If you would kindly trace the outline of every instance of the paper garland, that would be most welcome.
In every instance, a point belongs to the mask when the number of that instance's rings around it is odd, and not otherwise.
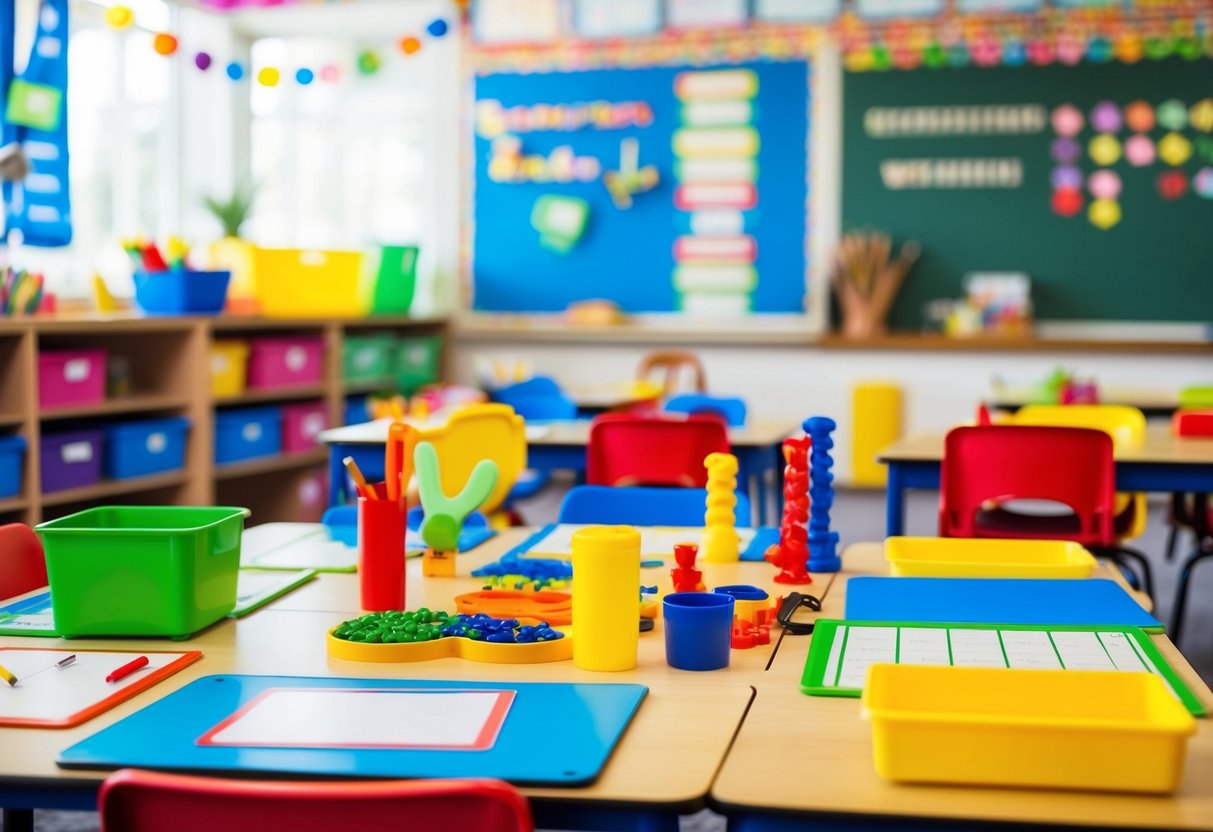
[[[271,88],[278,86],[284,77],[291,77],[300,86],[309,86],[318,79],[328,83],[337,83],[345,74],[337,66],[329,65],[316,70],[309,67],[298,67],[293,71],[271,66],[260,67],[253,75],[260,85]],[[134,11],[124,5],[113,5],[106,10],[106,24],[116,31],[128,31],[136,23]],[[366,49],[359,53],[356,60],[356,69],[361,76],[372,76],[382,68],[383,57],[379,50]],[[156,53],[167,58],[175,56],[180,51],[180,40],[171,32],[159,32],[154,35],[152,46]],[[397,45],[403,56],[416,55],[423,47],[423,39],[414,33],[398,38]],[[423,33],[426,38],[442,38],[450,31],[449,23],[444,18],[436,18],[426,25]],[[208,72],[215,64],[213,56],[204,49],[192,53],[192,63],[199,72]],[[250,75],[249,69],[236,60],[225,65],[225,75],[233,82],[240,82]]]

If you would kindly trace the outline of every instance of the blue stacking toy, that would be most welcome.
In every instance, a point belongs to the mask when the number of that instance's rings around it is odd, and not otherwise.
[[[812,417],[803,422],[803,428],[812,440],[809,464],[810,484],[810,510],[808,524],[808,554],[807,568],[811,572],[827,573],[840,571],[841,561],[837,553],[839,533],[830,531],[830,510],[834,500],[832,447],[834,443],[830,434],[836,429],[836,422],[826,417]]]

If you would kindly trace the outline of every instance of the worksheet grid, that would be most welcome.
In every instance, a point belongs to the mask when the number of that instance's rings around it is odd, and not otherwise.
[[[1133,672],[1149,671],[1161,676],[1154,664],[1126,632],[1114,632],[976,629],[841,625],[835,632],[822,682],[825,687],[862,688],[868,667],[875,663],[1040,669],[1111,670]]]

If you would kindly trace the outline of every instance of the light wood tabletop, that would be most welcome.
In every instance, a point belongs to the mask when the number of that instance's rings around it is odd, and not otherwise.
[[[1151,425],[1147,429],[1142,445],[1116,448],[1114,455],[1117,462],[1204,465],[1213,465],[1213,438],[1176,437],[1172,434],[1168,425]],[[876,456],[880,462],[901,461],[937,462],[943,459],[945,432],[931,432],[914,434],[904,437],[880,450]]]
[[[762,447],[773,447],[799,430],[800,426],[796,419],[782,419],[751,420],[746,426],[728,428],[730,445],[741,448]],[[527,443],[531,446],[584,446],[588,444],[591,419],[577,419],[540,423],[531,423],[526,426]],[[341,443],[352,444],[385,444],[390,420],[383,420],[327,430],[319,434],[320,441],[329,444]],[[438,428],[443,422],[432,420],[416,424],[420,429]]]
[[[62,788],[71,781],[100,781],[105,771],[60,771],[53,762],[58,752],[202,676],[227,673],[372,678],[634,683],[649,686],[648,694],[598,781],[584,788],[526,788],[528,796],[563,801],[657,806],[670,811],[691,811],[700,807],[752,698],[754,681],[763,673],[776,646],[732,651],[729,669],[705,674],[673,669],[666,664],[661,621],[652,632],[641,635],[637,669],[618,673],[596,673],[577,669],[571,661],[541,664],[493,665],[450,658],[426,662],[391,664],[361,663],[328,658],[325,648],[325,632],[346,618],[359,614],[356,575],[326,574],[275,603],[240,620],[225,620],[187,642],[117,639],[62,640],[0,638],[0,646],[90,649],[198,649],[204,654],[200,661],[117,707],[76,728],[57,730],[0,728],[0,790],[27,787]],[[408,561],[407,607],[453,610],[453,596],[481,588],[484,580],[470,577],[469,571],[497,558],[522,540],[528,530],[512,529],[457,559],[457,578],[422,578],[419,558]],[[707,587],[745,582],[765,587],[775,597],[788,591],[771,581],[776,570],[764,562],[700,565]],[[671,591],[668,566],[641,570],[641,583]],[[809,590],[819,594],[828,591],[831,576],[816,576]]]
[[[757,681],[755,699],[712,790],[712,802],[723,811],[740,813],[791,812],[806,815],[863,817],[939,818],[955,821],[1069,825],[1102,828],[1148,828],[1213,830],[1213,723],[1208,719],[1198,719],[1198,733],[1189,741],[1184,782],[1175,796],[1150,796],[1086,792],[890,784],[878,777],[874,769],[869,725],[862,717],[859,699],[806,696],[798,687],[812,638],[785,637],[767,672]],[[842,618],[848,578],[858,575],[888,574],[881,544],[861,544],[850,547],[843,555],[844,570],[832,584],[824,600],[822,616]],[[1155,645],[1208,708],[1213,708],[1213,694],[1165,636],[1152,636]],[[778,754],[779,765],[771,765],[772,754]]]

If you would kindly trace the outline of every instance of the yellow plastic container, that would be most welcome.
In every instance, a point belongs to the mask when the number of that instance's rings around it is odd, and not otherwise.
[[[573,624],[578,634],[573,646],[573,661],[578,668],[594,671],[621,671],[635,668],[637,663],[639,634],[637,610],[640,593],[640,560],[641,538],[638,530],[629,526],[589,526],[574,533],[572,538],[573,590]]]
[[[244,392],[245,388],[249,346],[247,342],[242,340],[219,340],[212,343],[211,350],[210,372],[212,395],[216,397],[238,396]]]
[[[893,781],[1161,793],[1175,791],[1182,779],[1187,739],[1196,732],[1195,721],[1160,678],[1148,673],[1059,670],[1023,670],[878,664],[870,666],[863,694],[864,715],[872,724],[874,762],[878,775]]]
[[[263,314],[269,317],[360,317],[369,314],[374,280],[363,274],[363,255],[359,252],[256,248],[254,255],[254,274],[255,292]]]
[[[893,576],[972,578],[1088,578],[1096,565],[1096,559],[1078,543],[1067,541],[917,537],[890,537],[885,542],[885,552]]]
[[[877,461],[877,455],[880,450],[898,439],[902,431],[902,392],[900,386],[890,383],[871,382],[857,384],[852,392],[851,475],[851,484],[858,486],[886,486],[887,472],[886,466]]]
[[[530,643],[493,643],[460,637],[448,637],[424,642],[383,644],[352,642],[337,638],[331,629],[326,637],[327,654],[334,658],[349,661],[388,663],[425,661],[442,658],[455,657],[477,662],[506,664],[543,663],[568,660],[574,651],[571,628],[557,627],[566,636],[560,639]]]

